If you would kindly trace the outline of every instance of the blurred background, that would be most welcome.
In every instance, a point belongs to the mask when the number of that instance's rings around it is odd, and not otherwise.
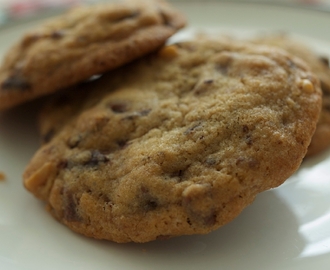
[[[68,8],[72,6],[77,5],[83,3],[91,3],[101,1],[99,0],[0,0],[0,27],[1,27],[10,22],[20,19],[27,18],[33,16],[37,14],[50,14],[54,12]],[[330,10],[330,0],[251,0],[238,0],[235,2],[265,2],[269,4],[294,5],[321,10]],[[171,2],[190,1],[190,2],[199,0],[170,0]],[[233,0],[203,0],[203,2],[210,1],[228,1],[233,2]]]

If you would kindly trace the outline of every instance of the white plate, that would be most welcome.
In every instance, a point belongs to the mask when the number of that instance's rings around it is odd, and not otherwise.
[[[7,176],[6,181],[0,182],[0,269],[7,270],[95,269],[99,270],[106,269],[178,269],[182,270],[205,269],[275,269],[324,270],[329,269],[330,251],[330,150],[304,163],[299,171],[283,185],[277,189],[260,194],[254,203],[250,206],[235,220],[217,231],[204,236],[186,236],[143,244],[119,244],[89,239],[74,233],[56,221],[45,211],[42,203],[23,189],[21,175],[30,158],[38,147],[38,137],[35,120],[38,102],[33,102],[0,115],[0,171],[4,171]],[[190,27],[204,30],[217,29],[222,32],[237,32],[242,33],[258,30],[285,30],[306,38],[314,46],[324,53],[330,54],[330,37],[329,33],[330,15],[322,12],[267,5],[223,3],[219,2],[177,3],[178,7],[188,15]],[[0,32],[0,54],[4,51],[22,32],[36,24],[35,20],[34,22],[5,29]]]

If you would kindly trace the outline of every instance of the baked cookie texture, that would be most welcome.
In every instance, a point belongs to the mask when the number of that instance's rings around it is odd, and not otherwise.
[[[90,237],[118,242],[144,242],[182,235],[208,233],[231,221],[247,206],[251,203],[259,192],[278,186],[296,171],[305,155],[317,122],[321,105],[321,92],[318,81],[303,62],[278,49],[261,46],[251,46],[234,42],[193,41],[166,46],[157,52],[108,74],[84,87],[83,95],[68,95],[60,100],[55,101],[42,112],[40,125],[44,143],[34,156],[24,172],[24,183],[26,188],[47,204],[47,208],[54,217],[75,231]]]
[[[253,42],[259,44],[264,44],[279,47],[300,58],[306,62],[318,77],[321,83],[321,87],[323,94],[322,110],[318,124],[307,153],[306,157],[314,156],[330,146],[330,78],[329,59],[319,56],[310,48],[302,43],[302,41],[295,39],[286,34],[274,34],[272,35],[265,35],[254,39]]]
[[[15,45],[7,53],[0,68],[0,110],[8,109],[16,105],[87,79],[93,75],[100,74],[117,67],[158,48],[164,44],[168,38],[185,25],[185,18],[180,12],[163,0],[128,0],[124,2],[99,4],[88,6],[80,6],[59,17],[55,18],[36,29],[28,33]]]

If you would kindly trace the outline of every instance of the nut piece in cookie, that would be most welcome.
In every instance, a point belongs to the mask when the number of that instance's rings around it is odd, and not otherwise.
[[[168,38],[185,25],[185,19],[181,13],[163,0],[129,0],[124,2],[112,3],[107,3],[78,7],[59,17],[53,19],[36,29],[28,33],[8,51],[0,68],[0,111],[24,102],[85,80],[96,74],[100,74],[129,62],[158,48],[164,44]]]
[[[320,57],[301,41],[293,38],[288,35],[281,34],[267,35],[256,38],[251,41],[258,44],[263,44],[275,46],[284,49],[288,52],[300,58],[308,64],[312,70],[318,77],[321,83],[321,87],[323,94],[322,109],[315,133],[313,137],[306,156],[307,157],[313,156],[330,146],[330,75],[329,60],[323,57]]]
[[[318,81],[303,62],[276,48],[255,46],[232,42],[196,41],[176,44],[105,75],[98,80],[91,83],[85,95],[62,105],[54,102],[47,114],[42,113],[40,125],[43,132],[53,129],[53,133],[37,152],[24,172],[24,183],[26,188],[46,203],[52,215],[73,230],[90,237],[121,242],[144,242],[182,235],[208,233],[231,221],[248,205],[252,202],[258,193],[282,184],[290,175],[296,171],[305,155],[317,122],[321,106],[321,92]]]

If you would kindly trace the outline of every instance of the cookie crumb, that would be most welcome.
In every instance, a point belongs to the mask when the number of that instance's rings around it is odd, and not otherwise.
[[[2,181],[6,180],[6,176],[4,172],[0,171],[0,181]]]

